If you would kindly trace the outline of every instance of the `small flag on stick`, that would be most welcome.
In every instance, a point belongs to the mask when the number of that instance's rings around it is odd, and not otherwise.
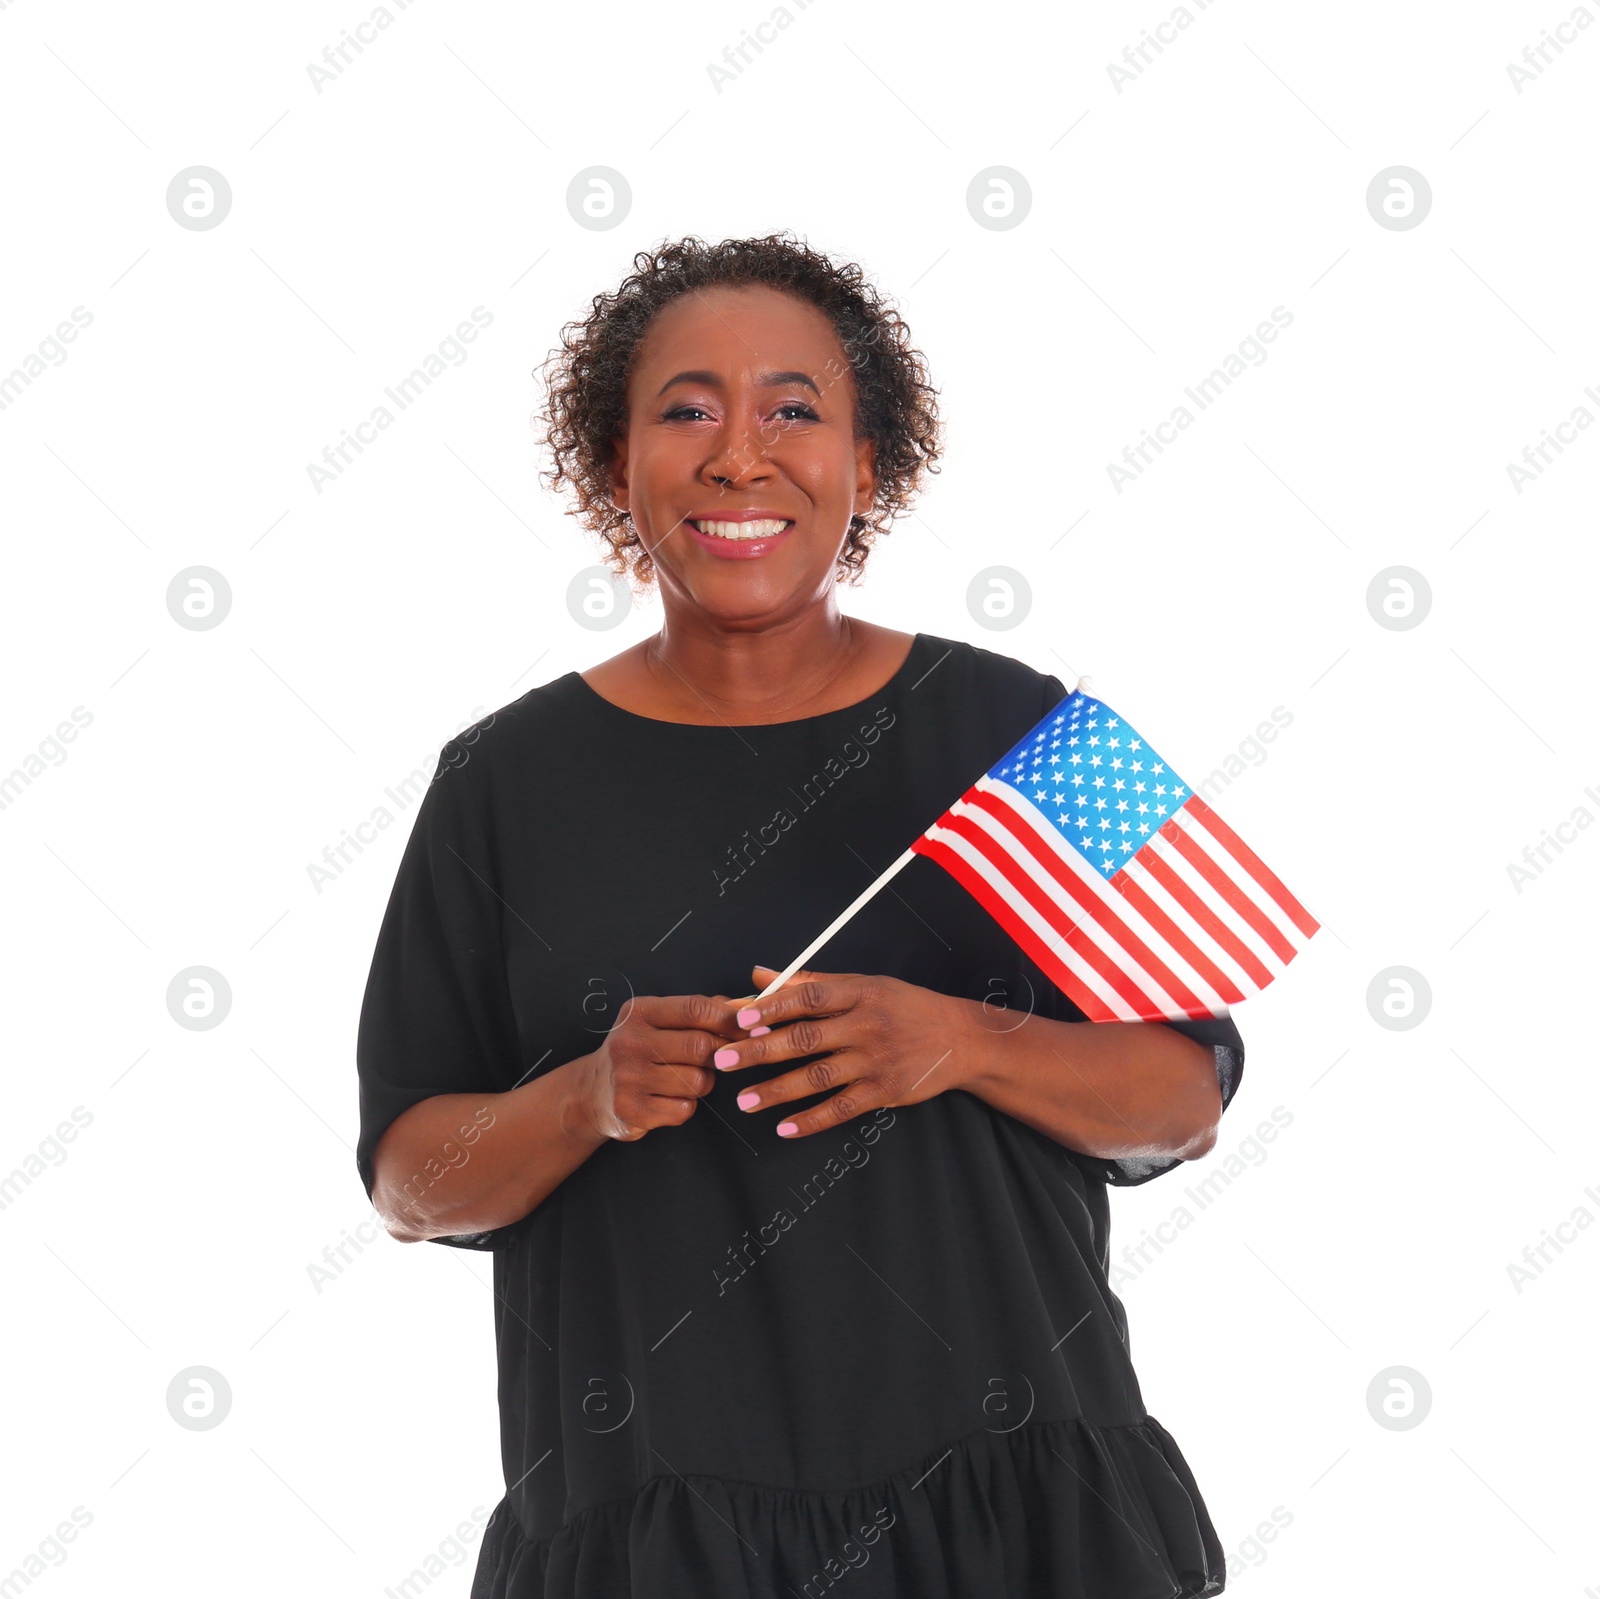
[[[1171,1020],[1226,1015],[1229,1006],[1266,987],[1308,942],[1320,925],[1250,848],[1130,725],[1091,693],[1086,678],[917,838],[758,998],[782,986],[890,878],[919,853],[940,864],[985,908],[1034,962],[1091,1021]]]

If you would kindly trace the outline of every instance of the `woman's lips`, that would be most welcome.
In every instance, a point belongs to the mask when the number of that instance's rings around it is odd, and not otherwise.
[[[742,537],[731,537],[701,531],[695,520],[686,520],[684,524],[698,544],[724,559],[745,560],[760,558],[773,550],[793,532],[796,523],[787,520],[781,532]],[[736,520],[702,519],[712,526],[741,526]],[[756,521],[775,522],[778,518],[761,518]]]

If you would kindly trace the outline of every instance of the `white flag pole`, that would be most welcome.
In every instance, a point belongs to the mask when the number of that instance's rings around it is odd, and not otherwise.
[[[796,957],[763,990],[740,1003],[752,1004],[766,997],[785,984],[850,918],[909,862],[916,852],[909,848],[871,884],[816,938]],[[1076,692],[1091,693],[1091,679],[1087,676],[1080,676]]]
[[[871,884],[817,937],[796,957],[758,994],[748,1004],[766,997],[784,984],[881,888],[914,858],[915,851],[909,848]]]

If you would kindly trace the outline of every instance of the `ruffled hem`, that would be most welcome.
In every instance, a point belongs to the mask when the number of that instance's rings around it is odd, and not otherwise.
[[[797,1491],[692,1474],[656,1476],[631,1497],[592,1505],[544,1540],[527,1539],[508,1499],[500,1501],[486,1527],[471,1599],[876,1599],[1207,1599],[1224,1591],[1224,1555],[1193,1476],[1172,1436],[1153,1417],[1136,1424],[1108,1427],[1077,1420],[1035,1422],[1006,1433],[979,1432],[937,1450],[877,1483],[840,1491]]]

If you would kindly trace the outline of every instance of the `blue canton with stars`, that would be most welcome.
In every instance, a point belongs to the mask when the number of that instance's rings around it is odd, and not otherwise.
[[[986,774],[991,781],[1008,783],[1027,799],[1105,878],[1112,877],[1189,797],[1189,789],[1136,731],[1093,696],[1074,692],[1050,712]]]

